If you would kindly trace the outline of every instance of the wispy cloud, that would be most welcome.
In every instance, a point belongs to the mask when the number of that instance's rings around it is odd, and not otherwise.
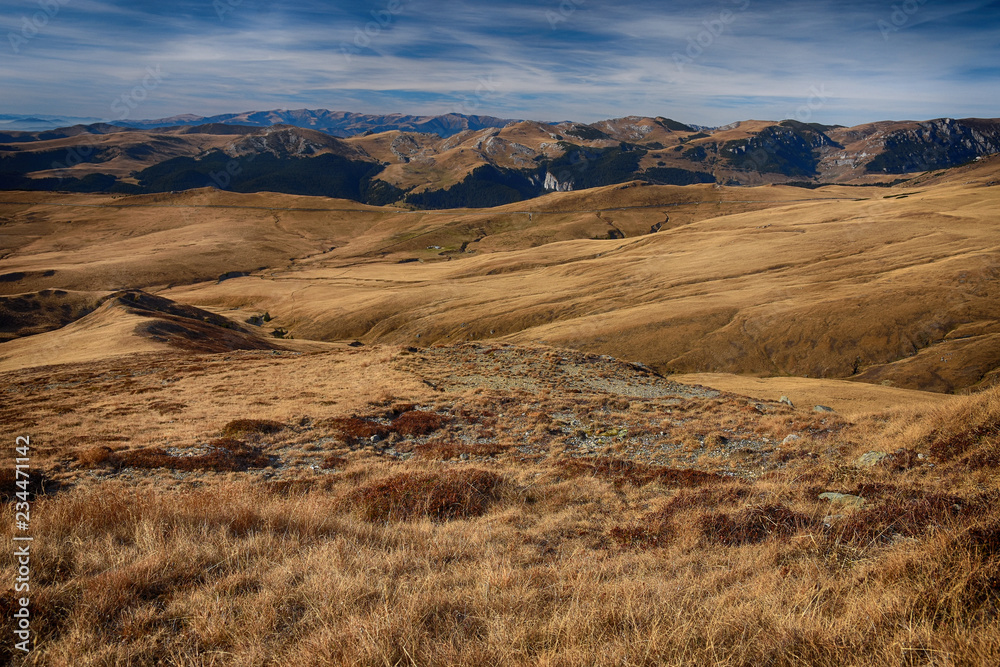
[[[360,2],[229,0],[193,0],[148,5],[117,0],[61,0],[60,10],[13,52],[8,43],[39,10],[39,2],[15,0],[0,8],[0,112],[52,113],[108,117],[111,102],[140,83],[148,67],[161,67],[164,79],[133,112],[138,119],[188,112],[206,114],[269,108],[321,107],[376,112],[440,113],[460,109],[488,81],[489,95],[478,94],[476,112],[515,117],[593,120],[623,114],[667,115],[691,122],[715,124],[741,119],[791,117],[818,86],[829,94],[812,120],[852,124],[884,118],[999,115],[997,72],[989,63],[1000,62],[1000,2],[911,0],[904,15],[893,15],[904,3],[848,0],[802,3],[789,0],[721,0],[712,3],[575,1],[556,23],[550,17],[570,0],[438,3],[427,0]]]

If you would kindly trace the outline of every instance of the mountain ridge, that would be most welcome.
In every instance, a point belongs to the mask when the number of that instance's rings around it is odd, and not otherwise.
[[[636,181],[663,185],[715,184],[738,186],[788,184],[815,187],[825,184],[864,185],[897,183],[930,171],[948,169],[1000,152],[1000,119],[941,119],[922,121],[885,121],[853,127],[798,122],[747,120],[712,129],[658,117],[627,116],[588,124],[574,122],[504,121],[487,117],[421,117],[396,115],[397,125],[442,131],[368,130],[345,137],[301,125],[315,117],[295,111],[280,117],[267,111],[238,115],[240,121],[258,125],[233,124],[233,118],[174,117],[163,121],[185,123],[167,127],[141,128],[107,124],[79,125],[41,132],[0,134],[0,189],[57,190],[135,194],[214,186],[244,192],[260,189],[296,194],[351,198],[374,205],[394,204],[422,208],[487,207],[527,200],[549,192],[577,190]],[[485,118],[495,125],[475,129]],[[444,137],[443,123],[456,132]],[[360,116],[337,112],[343,120]]]

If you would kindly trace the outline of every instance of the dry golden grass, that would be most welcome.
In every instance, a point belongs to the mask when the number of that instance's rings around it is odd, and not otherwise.
[[[996,226],[991,223],[1000,190],[993,187],[1000,162],[994,159],[913,185],[884,188],[829,187],[812,190],[784,187],[735,188],[620,185],[546,196],[530,202],[478,211],[410,212],[327,199],[271,194],[242,195],[204,190],[136,197],[8,193],[1,204],[7,254],[0,264],[0,291],[13,295],[51,288],[98,291],[140,286],[183,303],[201,306],[241,323],[267,312],[273,316],[266,329],[285,331],[298,340],[424,345],[496,338],[523,343],[538,341],[638,360],[662,371],[860,379],[875,384],[948,393],[994,384],[1000,360],[996,319]],[[73,348],[99,359],[99,335],[81,326],[33,345],[11,346],[4,368],[52,349],[48,363],[72,361]],[[118,348],[128,348],[126,322],[102,322]],[[613,226],[626,233],[625,240],[594,241]],[[219,281],[234,271],[253,274]]]
[[[938,401],[900,385],[952,390],[989,387],[996,375],[995,190],[975,180],[996,173],[986,164],[901,199],[902,191],[617,187],[553,195],[532,203],[532,217],[511,206],[487,212],[407,213],[308,198],[199,192],[115,200],[85,195],[61,195],[59,203],[144,205],[129,209],[51,207],[37,192],[0,211],[10,252],[0,266],[18,307],[44,302],[31,292],[58,286],[89,290],[176,284],[159,294],[212,311],[187,318],[188,339],[208,345],[178,345],[149,324],[180,316],[170,303],[151,315],[127,305],[95,311],[60,329],[0,344],[0,424],[33,440],[32,611],[39,643],[25,662],[0,642],[0,661],[38,665],[582,665],[1000,665],[1000,387]],[[677,384],[639,365],[596,355],[607,352],[667,369],[809,374],[810,378],[728,379],[711,388]],[[227,319],[239,327],[266,312],[294,337],[274,349],[231,349]],[[667,203],[675,226],[642,238],[587,240],[610,220],[633,233],[662,216]],[[13,473],[0,469],[4,537],[14,530]],[[425,246],[466,243],[479,248],[442,257]],[[0,556],[0,576],[12,581],[17,564],[9,551]],[[829,492],[862,496],[860,507],[819,498]],[[4,636],[11,636],[10,594],[0,598]],[[266,327],[245,326],[252,341],[273,341]],[[895,387],[814,379],[852,376]],[[75,224],[63,235],[43,231],[68,217]],[[252,276],[218,281],[222,272],[260,269]],[[886,455],[872,466],[858,461],[871,451]],[[834,406],[839,412],[813,412],[812,403]]]
[[[1000,433],[1000,388],[938,405],[906,405],[853,419],[671,384],[630,365],[549,348],[462,346],[420,351],[370,347],[301,355],[248,352],[210,355],[158,354],[97,364],[16,371],[1,376],[14,401],[0,417],[12,433],[31,433],[36,468],[44,470],[48,485],[33,503],[32,613],[39,643],[25,662],[3,644],[3,661],[36,665],[167,664],[190,665],[342,664],[349,665],[613,664],[820,665],[996,664],[1000,657]],[[419,451],[449,444],[466,448],[468,460],[442,461]],[[862,495],[867,502],[856,509],[818,499],[827,490]],[[875,447],[894,453],[874,467],[857,466],[855,458]],[[688,437],[698,444],[698,451],[646,452]],[[0,558],[0,575],[12,580],[15,563],[9,552]],[[0,532],[10,538],[14,507],[6,502]],[[609,456],[589,447],[621,447]],[[4,596],[6,635],[12,608]],[[108,409],[128,415],[109,422]],[[576,374],[555,378],[557,366]],[[779,445],[789,432],[802,437]]]

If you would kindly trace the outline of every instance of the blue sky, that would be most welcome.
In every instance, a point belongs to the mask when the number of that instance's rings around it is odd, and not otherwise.
[[[958,0],[856,1],[719,0],[712,2],[607,2],[596,0],[498,0],[493,2],[405,0],[346,2],[250,0],[181,0],[167,3],[111,0],[0,0],[0,112],[140,119],[187,113],[202,115],[279,108],[323,108],[374,113],[465,113],[517,118],[590,121],[627,115],[661,115],[692,123],[716,125],[738,120],[787,118],[850,125],[877,120],[1000,115],[1000,1]]]

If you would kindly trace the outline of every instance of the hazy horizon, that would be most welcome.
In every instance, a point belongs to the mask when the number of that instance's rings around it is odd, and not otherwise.
[[[0,83],[5,93],[0,113],[89,117],[104,120],[156,119],[188,113],[203,116],[273,109],[318,108],[376,114],[436,115],[450,113],[544,120],[594,121],[623,116],[665,116],[689,123],[717,126],[748,119],[798,120],[850,126],[873,121],[997,116],[997,87],[999,51],[1000,2],[824,2],[805,6],[785,0],[724,0],[693,8],[677,2],[627,4],[573,0],[535,4],[509,0],[483,7],[464,1],[441,6],[423,0],[329,3],[305,0],[272,6],[253,0],[183,0],[168,6],[136,7],[122,1],[15,0],[0,12],[5,54]]]

